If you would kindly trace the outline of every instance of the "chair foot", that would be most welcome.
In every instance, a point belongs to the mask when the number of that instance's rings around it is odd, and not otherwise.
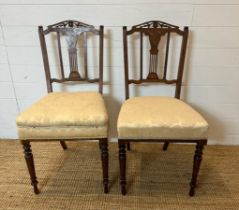
[[[62,145],[63,150],[67,150],[67,146],[65,142],[66,141],[60,141],[61,147]]]
[[[170,142],[165,142],[163,146],[163,151],[166,151],[168,149],[169,143]]]
[[[105,184],[104,187],[104,193],[107,194],[109,192],[108,185],[109,184]]]
[[[118,143],[119,149],[119,157],[120,173],[120,179],[121,191],[122,195],[126,195],[126,153],[125,146],[126,148],[125,142],[121,142],[120,139]]]
[[[38,183],[35,170],[34,161],[32,153],[31,146],[29,141],[22,141],[23,148],[24,150],[25,158],[27,166],[30,175],[31,183],[32,187],[33,185],[34,192],[35,194],[39,194],[40,190],[39,192],[37,185]]]
[[[37,186],[38,185],[33,185],[34,191],[35,194],[39,194],[40,192]]]
[[[121,191],[122,195],[126,195],[126,186],[121,185]]]
[[[130,151],[131,149],[131,145],[129,141],[127,144],[127,150]]]
[[[190,187],[189,196],[194,196],[195,194],[195,186],[196,188],[198,174],[200,167],[202,159],[204,144],[203,142],[197,142],[194,158],[193,168],[192,177],[190,184]]]
[[[104,193],[108,193],[109,189],[108,188],[109,183],[108,176],[108,163],[109,165],[108,156],[108,140],[106,139],[100,139],[99,141],[99,145],[101,152],[102,167],[103,171],[103,181],[104,189]]]
[[[192,197],[195,195],[195,189],[193,189],[191,188],[189,192],[189,196]]]

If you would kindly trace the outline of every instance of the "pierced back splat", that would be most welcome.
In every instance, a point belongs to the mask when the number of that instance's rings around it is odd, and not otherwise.
[[[158,59],[159,55],[158,54],[159,50],[158,47],[161,40],[161,37],[165,35],[166,31],[161,29],[163,28],[167,28],[171,27],[173,28],[177,28],[179,27],[175,26],[165,23],[157,21],[152,21],[145,23],[132,27],[136,29],[141,29],[141,33],[143,36],[143,34],[147,36],[149,40],[150,46],[151,47],[149,52],[150,52],[149,68],[149,72],[147,76],[147,79],[151,80],[155,80],[159,79],[158,73],[157,71],[158,63]],[[166,80],[167,63],[168,57],[168,53],[170,37],[170,32],[168,32],[167,46],[166,53],[164,73],[163,79],[164,77]]]
[[[48,26],[46,30],[44,31],[42,26],[39,27],[39,35],[40,39],[43,58],[46,75],[48,90],[48,92],[52,92],[52,83],[55,82],[80,81],[95,82],[99,82],[99,91],[102,92],[102,81],[103,73],[100,71],[103,71],[103,52],[101,48],[103,48],[103,26],[100,26],[100,30],[95,29],[92,25],[89,25],[78,21],[68,20],[69,21],[64,21]],[[99,53],[99,62],[100,60],[99,67],[99,77],[101,78],[95,79],[88,79],[87,56],[87,33],[90,32],[94,34],[99,35],[100,48]],[[52,79],[51,77],[49,64],[46,45],[45,38],[44,36],[54,31],[57,35],[57,40],[59,60],[60,61],[61,79]],[[77,48],[77,44],[78,40],[81,35],[83,35],[84,45],[84,77],[80,75],[78,67]],[[61,46],[61,35],[65,38],[67,46],[68,53],[69,59],[70,73],[68,77],[65,77],[63,61]]]
[[[161,34],[157,31],[149,31],[144,33],[149,36],[150,45],[151,45],[150,53],[150,57],[149,72],[147,78],[148,79],[158,79],[157,69],[158,55],[158,46],[161,38]]]
[[[126,99],[129,98],[129,89],[128,84],[138,84],[146,82],[159,82],[169,84],[176,84],[175,97],[178,98],[180,97],[181,86],[186,49],[187,40],[188,32],[188,28],[184,26],[184,30],[180,30],[178,26],[173,25],[160,21],[150,21],[134,26],[128,32],[126,27],[123,27],[124,53],[125,69],[125,83]],[[140,34],[140,80],[128,79],[128,56],[127,37],[135,32]],[[180,56],[179,60],[178,71],[177,79],[169,80],[167,78],[167,72],[169,52],[170,38],[171,33],[175,33],[182,36],[182,44]],[[149,64],[149,68],[148,73],[145,79],[143,77],[143,41],[144,37],[148,37],[150,46],[149,54],[150,52]],[[159,44],[161,40],[162,36],[166,36],[166,41],[164,63],[163,74],[162,78],[159,78],[158,71]]]

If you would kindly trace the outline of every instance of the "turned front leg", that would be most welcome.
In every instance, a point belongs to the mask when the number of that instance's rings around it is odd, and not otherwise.
[[[108,193],[108,182],[109,184],[108,175],[108,163],[109,165],[108,160],[108,140],[106,139],[103,139],[99,140],[99,142],[101,153],[102,166],[103,172],[103,181],[104,189],[104,193]]]
[[[34,193],[37,194],[39,193],[39,191],[37,187],[38,182],[37,179],[35,170],[34,161],[32,153],[31,146],[29,141],[22,141],[23,148],[24,150],[25,158],[27,166],[30,176],[31,181],[31,185],[32,185],[34,189]]]
[[[194,196],[195,192],[195,188],[197,183],[197,179],[201,163],[202,159],[203,150],[204,146],[204,143],[202,142],[197,142],[194,158],[193,170],[192,174],[192,178],[190,184],[190,189],[189,194],[190,196]]]
[[[121,142],[120,139],[118,143],[119,147],[119,157],[120,173],[120,179],[121,191],[122,195],[125,195],[126,193],[126,152],[125,148],[126,148],[125,142]]]

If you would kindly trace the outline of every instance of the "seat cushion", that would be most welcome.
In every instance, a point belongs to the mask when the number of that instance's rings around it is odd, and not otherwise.
[[[144,97],[137,97],[129,99],[123,104],[119,114],[117,126],[119,139],[179,139],[189,140],[192,139],[203,139],[207,138],[208,124],[204,118],[200,114],[187,104],[182,101],[175,98],[170,97],[152,96],[148,96]]]
[[[108,123],[108,118],[102,95],[97,92],[75,92],[71,93],[63,92],[53,92],[55,93],[50,93],[23,112],[17,117],[17,124],[19,137],[22,139],[30,138],[35,139],[40,139],[44,138],[49,139],[62,138],[66,139],[75,138],[103,138],[107,137]]]

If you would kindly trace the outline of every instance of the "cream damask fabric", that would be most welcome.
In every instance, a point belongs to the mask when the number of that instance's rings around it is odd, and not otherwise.
[[[107,132],[108,128],[105,124],[105,126],[95,126],[97,127],[89,126],[84,126],[86,127],[80,126],[64,126],[66,127],[59,126],[55,127],[51,126],[45,127],[18,127],[18,131],[19,137],[22,140],[32,139],[33,140],[46,139],[44,140],[55,139],[60,139],[58,140],[65,139],[87,139],[106,138],[107,136]]]
[[[39,101],[34,104],[29,108],[21,113],[17,118],[18,134],[21,139],[32,138],[40,139],[43,138],[51,139],[56,138],[96,138],[96,137],[100,138],[107,137],[108,127],[108,117],[103,98],[101,94],[97,92],[55,92],[47,95]]]
[[[170,97],[154,96],[146,96],[144,97],[137,97],[129,99],[123,104],[121,110],[119,114],[117,126],[118,132],[118,138],[127,139],[196,139],[206,139],[208,131],[208,124],[204,118],[200,114],[187,104],[182,101],[175,98]]]

